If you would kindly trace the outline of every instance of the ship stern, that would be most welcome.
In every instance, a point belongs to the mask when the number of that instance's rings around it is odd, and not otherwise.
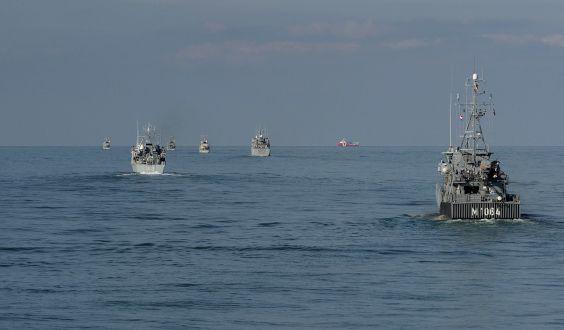
[[[459,203],[441,202],[439,208],[439,213],[449,219],[517,219],[521,218],[520,203],[518,202],[496,203],[492,202],[469,202]]]

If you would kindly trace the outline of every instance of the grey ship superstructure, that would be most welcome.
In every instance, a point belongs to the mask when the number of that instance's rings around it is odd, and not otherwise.
[[[465,119],[464,130],[460,146],[454,148],[451,142],[447,151],[443,153],[443,160],[439,163],[438,170],[444,179],[444,183],[436,185],[436,195],[439,212],[442,216],[451,219],[517,219],[521,217],[519,196],[507,192],[508,176],[500,169],[500,161],[491,159],[492,153],[486,143],[480,122],[481,118],[489,112],[495,113],[492,100],[492,95],[487,93],[483,86],[485,82],[475,71],[465,84],[467,96],[470,89],[470,96],[462,104],[457,94],[457,102],[459,107],[461,120]],[[465,114],[469,118],[464,118]]]
[[[132,147],[131,154],[131,164],[133,172],[141,174],[163,174],[166,162],[166,150],[157,143],[156,128],[150,124],[143,127],[143,134],[140,136],[138,130],[136,145]]]
[[[266,135],[265,129],[259,129],[256,135],[252,138],[251,143],[251,156],[261,156],[263,157],[270,156],[271,151],[270,150],[270,139]]]

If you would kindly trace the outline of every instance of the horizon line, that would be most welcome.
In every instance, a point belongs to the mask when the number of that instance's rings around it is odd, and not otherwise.
[[[357,147],[344,147],[333,145],[279,145],[273,146],[270,148],[283,147],[329,147],[349,149],[353,149],[367,147],[443,147],[448,148],[448,145],[393,145],[361,145]],[[90,148],[93,147],[97,147],[101,148],[101,145],[0,145],[0,148],[22,148],[45,147],[86,147]],[[564,145],[489,145],[492,147],[564,147]],[[212,145],[215,147],[251,147],[248,145]],[[191,145],[177,145],[177,148],[182,147],[198,147],[198,144]],[[114,145],[111,147],[132,147],[129,145]]]

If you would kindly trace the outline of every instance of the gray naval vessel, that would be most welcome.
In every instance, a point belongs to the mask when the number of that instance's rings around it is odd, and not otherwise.
[[[103,143],[102,145],[102,149],[105,150],[110,150],[111,148],[111,138],[109,137],[107,137]]]
[[[145,125],[143,128],[143,132],[140,136],[138,129],[137,134],[137,138],[136,145],[132,147],[131,154],[131,164],[133,172],[141,174],[163,174],[166,162],[166,150],[157,143],[156,128],[150,124]]]
[[[176,144],[174,136],[171,136],[169,142],[167,146],[167,150],[172,151],[174,151],[176,148]]]
[[[207,136],[203,135],[201,138],[199,146],[199,153],[204,154],[206,154],[210,152],[210,144],[209,144]]]
[[[507,192],[508,177],[501,169],[499,160],[492,159],[492,153],[486,143],[480,121],[489,111],[495,115],[492,99],[492,94],[485,91],[485,82],[475,71],[465,83],[466,90],[464,103],[460,101],[460,94],[456,94],[460,120],[464,120],[464,129],[460,146],[456,147],[452,146],[452,128],[448,129],[451,137],[448,150],[442,153],[443,157],[438,166],[438,171],[444,179],[443,183],[436,184],[436,195],[437,203],[441,217],[449,219],[517,219],[521,216],[519,196]],[[451,106],[448,110],[452,116],[452,94],[451,96]]]
[[[270,148],[270,139],[266,135],[265,129],[259,129],[256,135],[252,138],[251,143],[251,156],[261,156],[263,157],[270,156],[271,153]]]

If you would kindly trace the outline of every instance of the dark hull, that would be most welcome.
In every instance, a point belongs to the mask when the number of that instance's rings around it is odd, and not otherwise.
[[[520,203],[493,203],[483,202],[451,203],[446,203],[444,202],[440,204],[440,214],[450,219],[519,219],[521,215],[520,210]]]

